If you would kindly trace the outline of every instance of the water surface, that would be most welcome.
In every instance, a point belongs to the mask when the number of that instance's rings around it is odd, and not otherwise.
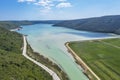
[[[29,35],[28,36],[27,39],[29,43],[35,52],[38,52],[43,55],[47,57],[56,63],[66,72],[70,79],[71,80],[88,80],[88,79],[82,72],[82,68],[76,64],[73,58],[67,51],[66,47],[64,46],[65,42],[70,41],[84,40],[100,38],[111,37],[111,35],[110,34],[96,33],[84,31],[80,31],[66,28],[60,27],[52,27],[52,25],[50,24],[36,24],[38,25],[23,26],[23,29],[20,31],[18,32],[25,34]]]

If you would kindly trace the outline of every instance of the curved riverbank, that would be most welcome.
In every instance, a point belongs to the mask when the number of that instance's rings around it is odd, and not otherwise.
[[[38,53],[34,52],[33,51],[31,47],[29,46],[31,45],[27,46],[26,47],[27,50],[25,55],[25,52],[23,52],[24,54],[23,55],[27,58],[32,61],[36,64],[43,68],[44,69],[52,76],[54,80],[69,80],[66,74],[67,73],[65,73],[54,63],[47,58],[46,58]],[[24,38],[25,40],[25,35]],[[27,44],[27,43],[26,42],[26,44]],[[31,58],[30,59],[30,57],[31,57]],[[46,66],[47,66],[47,67],[46,68]]]
[[[42,64],[29,57],[26,53],[27,53],[27,44],[25,36],[23,36],[24,43],[23,52],[22,51],[23,56],[30,60],[31,61],[41,67],[50,74],[53,78],[53,80],[60,80],[60,79],[55,72],[50,69]]]
[[[17,32],[28,35],[27,38],[27,40],[31,46],[35,53],[36,52],[37,52],[41,54],[42,55],[43,55],[48,58],[59,66],[62,70],[63,71],[67,74],[70,80],[88,80],[88,79],[84,73],[83,75],[83,69],[75,63],[75,61],[72,56],[68,53],[66,47],[64,46],[65,42],[70,41],[76,41],[80,40],[80,41],[84,40],[100,38],[109,37],[113,36],[109,34],[96,33],[88,32],[78,31],[74,30],[61,27],[52,27],[51,25],[45,24],[39,24],[37,25],[23,26],[23,29]]]
[[[103,39],[95,40],[91,40],[79,41],[69,42],[69,44],[67,44],[76,54],[78,56],[87,64],[88,67],[89,66],[94,73],[97,74],[98,77],[102,80],[118,80],[120,79],[119,72],[120,72],[119,69],[120,65],[116,65],[114,64],[119,64],[120,58],[120,46],[119,41],[120,43],[120,38],[118,37],[119,38]],[[87,71],[86,67],[84,66],[86,65],[82,65],[82,62],[81,63],[79,62],[76,63],[80,64],[84,67],[84,71],[86,68],[86,71]],[[95,79],[90,79],[93,80]],[[116,54],[118,55],[115,55]]]
[[[69,46],[69,42],[65,43],[66,48],[67,46],[68,51],[72,56],[73,54],[73,56],[76,61],[76,63],[82,67],[84,71],[84,74],[87,75],[90,80],[95,80],[93,79],[98,80],[102,80],[88,67],[87,64],[73,51]]]

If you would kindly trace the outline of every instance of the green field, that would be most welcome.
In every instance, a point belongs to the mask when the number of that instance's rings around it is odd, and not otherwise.
[[[78,42],[71,42],[69,45],[73,50],[74,51],[78,54],[79,58],[80,56],[86,64],[102,79],[100,80],[120,80],[120,38],[115,38],[117,39],[113,39],[97,40],[88,41]]]

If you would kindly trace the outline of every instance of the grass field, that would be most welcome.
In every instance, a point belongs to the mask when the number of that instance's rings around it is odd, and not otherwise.
[[[113,39],[97,40],[88,41],[78,42],[72,42],[68,45],[74,50],[72,51],[76,52],[79,57],[81,57],[86,64],[102,79],[100,80],[120,80],[120,38],[115,38],[117,39]]]

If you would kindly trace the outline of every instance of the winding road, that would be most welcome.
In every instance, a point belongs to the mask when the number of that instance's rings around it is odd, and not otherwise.
[[[53,78],[53,80],[60,80],[60,79],[55,72],[50,69],[44,65],[38,62],[31,58],[26,54],[27,50],[27,46],[26,37],[24,35],[23,38],[24,43],[22,55],[34,63],[42,68],[50,74]]]

